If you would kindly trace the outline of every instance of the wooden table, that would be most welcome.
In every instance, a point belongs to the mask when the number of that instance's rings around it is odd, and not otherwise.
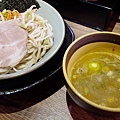
[[[44,85],[44,83],[42,87],[39,87],[39,85],[35,86],[35,87],[25,91],[10,95],[0,96],[0,120],[74,120],[72,119],[77,120],[120,120],[120,117],[113,117],[115,118],[109,117],[101,116],[94,114],[91,113],[79,107],[75,104],[67,93],[65,85],[61,83],[61,84],[57,81],[57,77],[55,81],[54,79],[54,82],[48,81],[47,80],[48,84]],[[82,35],[92,32],[97,31],[95,30],[78,24],[65,20],[75,33],[75,38],[77,38]],[[120,33],[120,23],[117,23],[113,29],[113,31]],[[58,73],[56,74],[60,74],[61,76],[64,74]],[[64,76],[62,79],[63,79],[64,82]]]

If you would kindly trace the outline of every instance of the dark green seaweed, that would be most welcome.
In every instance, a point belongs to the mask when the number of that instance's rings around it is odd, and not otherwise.
[[[0,3],[0,11],[3,11],[5,9],[14,10],[18,10],[20,12],[24,12],[33,5],[36,5],[36,9],[37,7],[39,10],[40,6],[39,3],[35,0],[2,0]]]

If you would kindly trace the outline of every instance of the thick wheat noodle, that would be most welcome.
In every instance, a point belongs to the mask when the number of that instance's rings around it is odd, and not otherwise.
[[[4,74],[18,71],[19,70],[23,70],[32,66],[37,63],[37,62],[41,60],[41,59],[46,53],[53,45],[53,37],[52,26],[42,17],[36,14],[35,13],[36,9],[33,10],[34,5],[30,7],[26,12],[22,13],[21,14],[18,18],[16,17],[14,17],[14,21],[15,19],[18,23],[18,25],[22,27],[28,31],[28,37],[27,48],[27,52],[23,59],[20,62],[20,63],[13,67],[0,68],[0,74]],[[4,21],[4,18],[0,12],[0,20],[3,21]],[[29,13],[31,15],[31,19],[30,19],[26,17]],[[46,39],[47,41],[48,44],[43,44]]]

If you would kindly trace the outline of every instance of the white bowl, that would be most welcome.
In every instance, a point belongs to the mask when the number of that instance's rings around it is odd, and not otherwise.
[[[9,78],[18,77],[18,76],[26,74],[35,70],[43,65],[55,55],[60,48],[64,40],[65,32],[65,27],[63,19],[57,10],[49,4],[43,1],[39,0],[38,1],[40,5],[40,7],[37,11],[37,14],[39,14],[44,18],[49,21],[47,22],[50,23],[53,28],[54,44],[53,46],[38,63],[27,69],[22,71],[19,71],[17,72],[4,75],[0,75],[0,80],[9,79]]]

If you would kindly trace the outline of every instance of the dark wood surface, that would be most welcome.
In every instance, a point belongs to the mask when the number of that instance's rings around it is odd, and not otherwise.
[[[89,112],[83,109],[76,104],[74,102],[70,97],[67,92],[65,85],[65,81],[63,76],[62,69],[61,69],[55,74],[54,78],[50,81],[49,80],[45,82],[40,85],[39,84],[27,90],[13,94],[0,96],[0,120],[74,120],[120,120],[120,117],[110,117],[102,116],[92,113]],[[66,21],[70,26],[71,27],[75,34],[75,38],[77,38],[82,35],[92,32],[95,32],[96,30],[68,21]],[[120,33],[120,24],[118,23],[117,23],[114,28],[113,31],[118,32]]]
[[[120,120],[120,113],[119,116],[113,116],[115,117],[111,116],[113,117],[109,116],[105,116],[98,114],[93,113],[89,111],[85,110],[77,105],[71,98],[67,92],[66,95],[67,101],[68,105],[67,103],[69,111],[71,115],[74,120]]]

